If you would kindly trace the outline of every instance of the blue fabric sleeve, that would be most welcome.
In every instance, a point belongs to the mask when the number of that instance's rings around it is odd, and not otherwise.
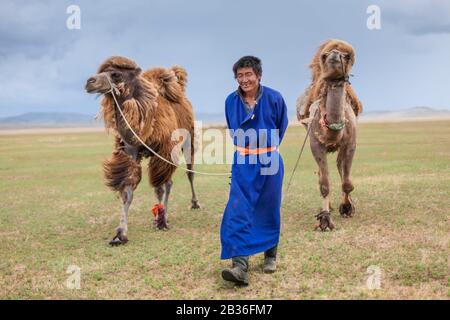
[[[280,95],[279,107],[279,111],[278,124],[277,126],[279,130],[279,143],[281,143],[288,125],[287,107],[283,98]]]

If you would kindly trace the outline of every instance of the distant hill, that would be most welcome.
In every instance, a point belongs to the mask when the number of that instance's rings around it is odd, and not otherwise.
[[[103,127],[103,121],[94,120],[95,115],[91,115],[72,113],[48,112],[32,112],[15,116],[0,118],[0,128],[8,129],[15,128],[37,128],[80,127]],[[394,111],[373,111],[371,112],[365,111],[360,115],[360,120],[371,122],[422,120],[433,119],[450,119],[450,110],[440,109],[435,109],[428,107],[415,107]],[[201,121],[205,124],[219,124],[226,125],[224,114],[219,114],[197,113],[195,117],[196,121]],[[292,110],[290,110],[289,117],[292,123],[297,123],[295,114],[291,114]]]
[[[364,121],[406,121],[410,120],[445,119],[450,119],[450,110],[442,109],[436,109],[429,107],[423,106],[415,107],[409,108],[393,111],[385,111],[363,112],[359,118]]]
[[[69,127],[82,126],[99,126],[103,124],[94,119],[94,115],[91,115],[72,113],[44,112],[31,112],[15,116],[0,118],[0,127],[5,127],[9,128],[14,127],[63,127],[71,126]]]

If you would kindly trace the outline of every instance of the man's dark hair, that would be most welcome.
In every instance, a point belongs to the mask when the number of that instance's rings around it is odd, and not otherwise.
[[[258,58],[254,56],[245,56],[241,58],[233,65],[233,70],[235,78],[237,78],[237,70],[241,68],[245,68],[249,67],[253,69],[253,70],[257,76],[261,76],[262,74],[262,67],[261,60]]]

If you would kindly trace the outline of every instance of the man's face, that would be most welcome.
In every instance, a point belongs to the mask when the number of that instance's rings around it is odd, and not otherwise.
[[[250,92],[257,89],[261,78],[260,76],[257,76],[252,67],[246,67],[244,68],[238,68],[236,78],[241,89],[245,92]]]

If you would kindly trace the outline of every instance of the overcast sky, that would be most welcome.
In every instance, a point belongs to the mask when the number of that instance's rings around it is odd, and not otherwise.
[[[222,113],[225,96],[237,87],[230,68],[239,57],[250,54],[260,57],[263,63],[263,83],[283,93],[291,115],[295,109],[295,100],[309,82],[310,76],[308,65],[318,46],[326,39],[337,38],[350,42],[356,50],[357,55],[353,73],[352,84],[367,112],[381,110],[396,110],[416,106],[450,109],[450,0],[423,0],[371,1],[357,0],[339,1],[249,0],[233,1],[229,0],[71,1],[36,1],[0,0],[0,117],[35,111],[75,112],[94,115],[99,109],[99,100],[84,92],[85,80],[95,72],[99,64],[111,55],[124,55],[134,60],[144,69],[156,66],[183,65],[189,73],[188,95],[197,113]],[[67,6],[77,4],[81,10],[81,30],[69,30],[66,26]],[[381,10],[381,30],[369,30],[366,25],[368,5],[377,4]]]

